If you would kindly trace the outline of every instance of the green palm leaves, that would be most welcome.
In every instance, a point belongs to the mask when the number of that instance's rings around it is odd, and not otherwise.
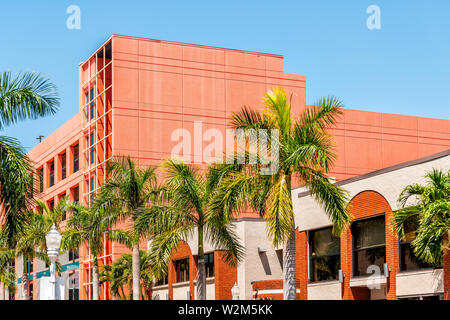
[[[122,300],[128,300],[132,298],[131,294],[132,290],[132,254],[122,254],[118,260],[109,265],[103,265],[103,269],[100,273],[100,284],[107,282],[109,282],[109,291],[111,295]],[[141,295],[145,298],[150,298],[150,290],[153,285],[153,276],[150,264],[149,254],[141,250],[140,253],[140,265],[141,287]]]
[[[25,154],[25,152],[16,139],[0,135],[0,203],[4,206],[6,222],[3,226],[3,231],[7,238],[9,248],[14,246],[14,239],[21,234],[26,223],[26,219],[22,214],[27,207],[34,194],[31,162]],[[3,72],[0,76],[0,130],[21,120],[32,119],[56,113],[59,103],[56,87],[47,79],[42,78],[39,74],[33,72],[24,73],[12,78],[11,72]]]
[[[245,106],[239,112],[232,114],[230,126],[237,131],[257,129],[278,130],[278,141],[270,137],[270,154],[275,152],[274,146],[278,148],[278,171],[266,176],[261,175],[262,161],[256,164],[249,163],[233,172],[221,182],[212,202],[212,209],[225,211],[231,216],[235,215],[243,209],[250,207],[266,220],[267,233],[276,247],[286,242],[284,274],[285,299],[296,299],[295,278],[295,225],[291,194],[291,188],[293,179],[303,185],[320,204],[332,221],[334,233],[338,235],[350,224],[351,218],[346,208],[348,196],[344,189],[330,182],[327,173],[335,159],[332,139],[327,129],[335,124],[341,112],[342,104],[338,99],[331,97],[320,100],[316,105],[307,107],[297,119],[293,119],[291,113],[291,104],[284,90],[278,87],[264,95],[265,111],[261,113]],[[245,152],[252,153],[247,144]],[[261,141],[257,141],[257,147],[260,147]]]
[[[263,176],[259,174],[260,163],[255,165],[249,164],[242,167],[223,181],[220,186],[213,205],[215,209],[222,208],[236,215],[244,206],[249,206],[267,220],[267,230],[275,246],[282,244],[291,233],[294,222],[294,216],[290,194],[292,179],[296,179],[305,186],[322,206],[333,222],[335,234],[340,234],[349,224],[351,220],[346,208],[348,197],[344,189],[330,182],[327,173],[335,158],[332,139],[327,129],[335,123],[341,113],[342,103],[335,98],[330,97],[321,100],[314,106],[307,107],[297,119],[292,119],[290,103],[284,91],[280,88],[276,88],[265,95],[264,100],[266,107],[265,112],[261,113],[246,107],[232,115],[230,126],[235,129],[252,129],[259,128],[279,130],[279,171],[271,176]]]
[[[197,298],[201,300],[206,299],[206,277],[204,271],[204,241],[207,240],[217,248],[224,250],[224,258],[230,265],[236,265],[243,257],[244,249],[239,243],[237,235],[230,221],[230,217],[221,209],[211,210],[211,202],[219,184],[231,172],[230,167],[224,166],[211,166],[204,172],[184,163],[169,160],[163,164],[167,178],[165,186],[169,206],[158,216],[154,217],[154,221],[140,221],[146,224],[154,224],[160,227],[152,240],[150,252],[154,272],[159,278],[167,274],[168,261],[170,257],[180,244],[181,241],[186,241],[197,232],[198,248]]]
[[[404,239],[407,235],[408,231],[415,233],[415,238],[411,243],[416,256],[423,261],[438,266],[443,264],[443,254],[449,250],[450,210],[450,171],[445,172],[441,170],[434,169],[425,175],[426,185],[413,184],[406,186],[400,195],[398,201],[403,208],[394,213],[394,226],[400,238]]]

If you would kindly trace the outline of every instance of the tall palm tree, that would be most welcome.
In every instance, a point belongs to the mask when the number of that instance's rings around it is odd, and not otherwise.
[[[314,106],[307,107],[296,119],[292,119],[290,102],[283,89],[278,87],[264,95],[265,110],[260,112],[244,106],[240,111],[231,116],[230,127],[236,130],[237,135],[250,129],[264,129],[259,132],[269,140],[266,146],[270,147],[267,158],[254,164],[247,163],[239,172],[232,173],[224,180],[215,196],[213,207],[237,214],[245,206],[250,207],[266,220],[268,234],[275,247],[284,244],[283,271],[283,279],[284,299],[296,299],[295,225],[291,195],[292,179],[297,179],[323,207],[333,223],[333,233],[339,235],[350,223],[351,219],[346,207],[348,196],[345,190],[329,181],[327,174],[335,158],[332,139],[326,128],[336,123],[337,118],[341,113],[342,103],[335,98],[326,98],[321,100]],[[266,160],[271,166],[278,169],[267,175],[260,174]],[[252,156],[247,145],[243,149]],[[278,132],[278,137],[269,133]],[[278,147],[278,159],[276,155],[276,147]],[[258,146],[262,145],[258,139]]]
[[[450,251],[450,247],[449,243],[450,237],[450,169],[446,172],[436,169],[425,174],[426,185],[412,184],[405,187],[397,200],[402,208],[394,213],[394,226],[400,238],[405,239],[408,233],[413,232],[415,238],[411,243],[414,253],[418,258],[426,263],[436,266],[442,265],[444,254]]]
[[[100,273],[100,284],[107,282],[110,282],[109,290],[111,295],[117,297],[122,300],[128,300],[125,291],[126,287],[130,293],[128,299],[132,299],[132,258],[131,254],[122,254],[119,259],[110,265],[104,265],[103,269]],[[149,254],[142,250],[140,252],[140,261],[141,291],[141,295],[145,298],[150,299],[150,290],[153,285],[153,275],[151,270]]]
[[[47,254],[46,239],[45,240],[46,235],[54,224],[56,228],[58,228],[67,209],[67,200],[65,196],[58,202],[54,208],[49,208],[47,204],[43,201],[38,199],[36,202],[41,209],[43,213],[29,212],[26,213],[26,219],[29,223],[26,224],[21,236],[17,241],[15,249],[16,256],[22,256],[23,262],[23,275],[22,279],[23,283],[23,295],[27,301],[29,298],[29,288],[28,275],[30,270],[28,261],[32,261],[35,257],[50,264],[50,261]]]
[[[72,213],[67,222],[66,228],[62,234],[61,247],[61,251],[73,250],[77,250],[84,245],[88,248],[90,254],[93,258],[92,287],[92,296],[93,300],[99,300],[99,270],[98,257],[103,253],[104,245],[105,235],[109,233],[113,236],[119,238],[121,237],[115,233],[120,233],[121,231],[110,230],[109,227],[102,223],[105,213],[93,207],[88,207],[75,202],[68,205],[72,212]]]
[[[136,222],[139,216],[143,214],[155,211],[155,200],[158,196],[159,190],[155,172],[155,168],[151,167],[142,168],[137,166],[130,157],[118,157],[111,162],[108,169],[109,175],[108,179],[100,192],[95,199],[94,206],[99,210],[108,213],[107,217],[103,217],[102,223],[107,228],[113,227],[117,223],[121,221],[129,222],[131,220],[132,225],[131,230],[124,231],[114,230],[109,235],[112,240],[123,243],[132,249],[133,273],[133,300],[140,300],[140,272],[139,243],[147,232],[137,226]]]
[[[196,229],[198,240],[197,295],[197,299],[202,300],[206,299],[206,279],[204,253],[204,243],[205,239],[217,247],[225,249],[224,260],[231,265],[236,265],[243,257],[244,249],[239,242],[231,221],[223,215],[223,210],[211,210],[210,201],[221,179],[226,176],[231,167],[211,166],[203,174],[193,166],[181,162],[169,160],[162,165],[166,170],[167,176],[166,187],[170,204],[169,209],[160,211],[158,215],[148,220],[144,214],[138,221],[139,225],[153,226],[155,235],[151,243],[150,254],[152,258],[152,267],[155,274],[160,278],[167,273],[168,262],[172,253],[179,246],[181,241],[188,239]]]
[[[14,248],[16,239],[20,236],[27,222],[24,215],[30,201],[33,197],[33,172],[31,163],[24,150],[16,139],[0,135],[0,203],[3,207],[3,219],[1,228],[5,233],[9,247]],[[34,72],[27,72],[13,77],[10,72],[2,72],[0,76],[0,130],[19,121],[27,119],[34,119],[53,114],[58,110],[59,102],[56,87],[47,79]]]

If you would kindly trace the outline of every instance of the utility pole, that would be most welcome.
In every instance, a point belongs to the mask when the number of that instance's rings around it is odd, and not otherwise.
[[[40,135],[35,139],[39,140],[39,144],[41,142],[44,137],[43,135]]]

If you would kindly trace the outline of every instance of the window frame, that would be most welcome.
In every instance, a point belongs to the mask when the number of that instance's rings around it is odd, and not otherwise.
[[[383,213],[372,216],[361,219],[358,219],[353,222],[351,226],[352,252],[352,277],[361,277],[370,276],[370,274],[356,274],[356,269],[357,259],[355,259],[356,255],[356,252],[364,251],[370,249],[375,249],[384,247],[385,252],[384,257],[384,264],[387,260],[386,247],[386,213]],[[370,246],[362,248],[355,249],[356,240],[354,228],[360,222],[371,220],[379,219],[379,218],[383,217],[384,223],[384,245],[378,245]]]
[[[336,277],[332,279],[318,280],[313,280],[314,269],[313,266],[313,260],[319,258],[328,257],[339,256],[339,266],[337,270],[341,269],[341,241],[340,237],[335,237],[338,239],[339,245],[339,253],[337,254],[330,254],[317,256],[313,257],[312,255],[313,251],[313,233],[325,230],[330,229],[332,230],[333,226],[330,227],[325,227],[308,231],[308,260],[309,258],[308,265],[309,263],[308,282],[311,283],[315,283],[338,280],[339,275],[339,271],[337,272]]]
[[[184,258],[178,259],[174,261],[175,271],[175,283],[180,283],[189,282],[190,280],[190,274],[189,276],[190,270],[190,259],[191,258],[188,257]],[[183,261],[186,267],[184,270],[180,270],[183,265]],[[182,271],[184,274],[183,280],[181,280],[182,276],[181,278]]]

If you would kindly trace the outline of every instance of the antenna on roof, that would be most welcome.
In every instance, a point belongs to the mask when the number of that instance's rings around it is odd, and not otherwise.
[[[44,137],[43,135],[40,135],[35,139],[39,140],[39,144],[41,142]]]

